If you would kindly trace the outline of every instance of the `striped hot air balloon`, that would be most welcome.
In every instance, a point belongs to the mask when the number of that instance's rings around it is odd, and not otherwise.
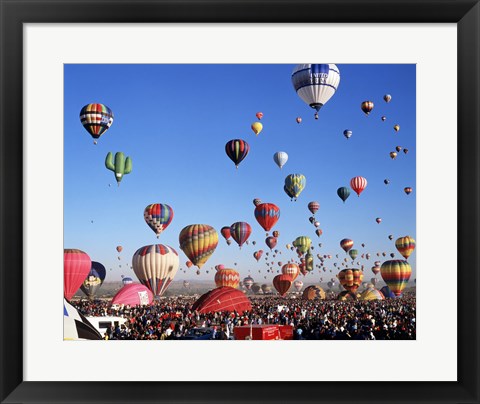
[[[257,205],[254,211],[255,218],[265,231],[270,231],[271,229],[277,222],[280,217],[280,209],[275,204],[269,203],[264,203]]]
[[[352,248],[354,244],[353,240],[349,239],[343,239],[340,241],[340,245],[343,250],[347,253]]]
[[[403,290],[406,286],[410,278],[412,270],[410,266],[407,261],[403,260],[391,260],[383,263],[381,267],[381,275],[383,279],[387,285],[390,289],[397,297],[401,295]]]
[[[180,247],[185,254],[190,260],[190,261],[200,269],[206,262],[214,252],[218,244],[218,234],[213,227],[205,224],[193,224],[183,228],[179,236]]]
[[[64,249],[64,297],[69,301],[79,289],[83,282],[87,277],[92,267],[92,262],[87,253],[77,249]]]
[[[308,207],[309,211],[314,215],[319,210],[320,206],[320,204],[316,201],[311,201],[310,203],[309,201]]]
[[[351,179],[350,184],[351,188],[356,192],[359,197],[362,192],[363,192],[367,185],[367,181],[364,177],[358,176]]]
[[[401,237],[396,240],[395,245],[397,249],[403,257],[407,260],[413,251],[414,251],[416,244],[415,240],[412,237],[408,236],[403,236],[405,237]]]
[[[324,290],[319,286],[315,285],[311,285],[306,288],[303,292],[302,297],[303,300],[323,300],[326,298],[326,294]]]
[[[179,267],[179,257],[177,252],[172,247],[160,244],[155,244],[142,247],[137,250],[133,256],[132,261],[133,270],[140,282],[145,286],[156,296],[161,296],[167,289],[177,272]]]
[[[217,287],[223,287],[225,286],[233,288],[238,288],[240,280],[240,276],[238,272],[233,269],[226,268],[218,270],[215,274],[215,283]]]
[[[368,116],[373,109],[374,107],[374,103],[371,101],[364,101],[363,103],[362,101],[361,107],[362,111]]]
[[[292,277],[289,275],[282,274],[274,277],[273,281],[273,285],[281,297],[285,296],[288,291],[292,285],[293,281]]]
[[[373,288],[368,288],[360,295],[360,300],[368,301],[371,300],[384,300],[385,298],[381,291],[377,289]]]
[[[103,104],[95,103],[91,103],[93,104],[88,104],[83,107],[80,112],[80,121],[84,127],[94,140],[94,144],[97,144],[97,141],[103,133],[104,133],[109,129],[113,122],[114,117],[113,113],[110,108]]]
[[[231,232],[231,237],[236,241],[240,248],[241,248],[243,244],[247,241],[252,231],[251,226],[246,222],[235,222],[230,226]]]
[[[158,238],[162,232],[166,229],[173,220],[174,212],[172,208],[168,204],[155,203],[147,206],[144,211],[144,217],[145,221],[150,228],[154,231]]]
[[[283,265],[281,270],[282,274],[289,275],[291,276],[294,281],[298,276],[300,274],[300,270],[299,266],[293,263],[286,263],[288,264]]]
[[[238,170],[238,165],[243,161],[248,154],[250,148],[247,142],[243,140],[239,139],[233,139],[226,143],[225,148],[226,153],[228,157],[232,160]]]
[[[305,254],[310,248],[311,244],[311,240],[309,237],[305,236],[300,236],[295,239],[296,240],[292,243],[294,247],[296,247],[301,253]]]
[[[359,269],[351,268],[353,269],[345,269],[339,272],[338,277],[340,283],[347,291],[355,293],[362,283],[363,279],[363,272]]]

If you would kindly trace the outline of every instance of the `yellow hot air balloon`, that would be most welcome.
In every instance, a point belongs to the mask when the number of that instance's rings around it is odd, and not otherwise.
[[[252,129],[255,134],[256,135],[258,136],[262,130],[263,129],[263,125],[259,122],[254,122],[251,126]]]
[[[416,244],[414,239],[412,237],[408,236],[404,236],[397,239],[395,243],[396,248],[405,259],[408,259],[411,254],[415,248]]]
[[[180,247],[193,264],[197,266],[200,269],[206,262],[214,252],[218,244],[218,234],[214,228],[208,225],[202,224],[195,224],[184,227],[180,233],[179,238]]]
[[[397,133],[400,129],[400,125],[396,124],[395,126],[394,124],[394,129]]]
[[[390,289],[397,297],[401,295],[403,290],[406,286],[410,278],[412,270],[408,262],[403,260],[391,260],[383,263],[381,267],[381,275],[383,279],[387,285]]]

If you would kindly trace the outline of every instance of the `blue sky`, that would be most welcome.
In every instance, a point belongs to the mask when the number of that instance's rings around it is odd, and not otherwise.
[[[352,238],[360,254],[370,252],[371,260],[359,260],[365,267],[366,280],[373,276],[370,269],[374,261],[389,259],[375,256],[377,252],[394,252],[397,258],[401,258],[394,245],[395,238],[407,235],[416,237],[416,185],[415,178],[416,100],[415,65],[338,65],[341,75],[338,91],[320,111],[318,120],[313,119],[314,111],[295,94],[290,78],[295,65],[65,65],[64,158],[64,232],[65,248],[78,248],[88,253],[92,259],[103,263],[107,269],[107,281],[119,281],[121,275],[136,277],[130,268],[132,255],[140,247],[158,242],[172,246],[180,252],[180,269],[175,279],[213,279],[215,265],[221,264],[239,271],[242,278],[250,273],[259,282],[272,279],[275,274],[268,273],[264,257],[257,263],[252,253],[262,248],[266,253],[265,233],[254,217],[253,198],[277,204],[281,211],[281,217],[274,229],[280,232],[277,248],[283,253],[268,261],[285,262],[296,255],[284,246],[300,235],[310,236],[315,247],[313,254],[332,254],[334,259],[325,261],[326,272],[317,268],[304,279],[309,282],[333,278],[345,254],[338,244],[342,238]],[[178,235],[183,227],[195,223],[209,224],[219,231],[219,245],[198,276],[194,274],[197,267],[185,268],[186,257],[179,248]],[[97,145],[80,123],[79,112],[84,105],[97,102],[108,105],[115,115],[113,125],[99,140]],[[167,203],[174,209],[174,219],[158,240],[143,218],[144,207],[152,203]],[[105,156],[109,152],[121,151],[133,159],[133,171],[117,186],[113,173],[104,167]],[[238,221],[247,221],[252,227],[251,242],[240,250],[235,242],[228,247],[219,229]],[[237,170],[225,153],[225,143],[235,137],[249,142],[250,152]],[[292,173],[303,173],[307,179],[306,187],[295,203],[283,191],[285,177]],[[344,205],[335,192],[339,186],[348,186],[353,176],[364,176],[369,184],[359,199],[353,191]],[[316,216],[324,233],[319,239],[315,234],[307,204],[314,200],[321,204]],[[257,137],[250,128],[258,111],[264,112],[263,130]],[[273,153],[284,150],[290,157],[281,171],[273,161]],[[376,105],[368,118],[360,109],[361,101],[372,100]],[[397,146],[409,148],[409,154],[399,153],[395,161],[388,155]],[[409,259],[413,269],[411,281],[416,277],[414,252]],[[345,128],[354,131],[349,141],[342,135]],[[402,189],[407,186],[413,187],[413,193],[407,197]],[[389,104],[382,100],[385,93],[393,95]],[[124,246],[121,255],[114,249],[118,245]],[[401,126],[399,133],[392,130],[395,123]],[[295,122],[297,115],[303,118],[301,125]],[[382,224],[375,223],[376,217],[382,217]],[[386,177],[391,181],[387,187],[383,182]]]

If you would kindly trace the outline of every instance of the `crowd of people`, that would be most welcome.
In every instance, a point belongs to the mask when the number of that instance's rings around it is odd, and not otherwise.
[[[407,340],[416,339],[416,296],[407,294],[403,297],[394,299],[362,301],[314,300],[303,300],[299,297],[284,297],[272,296],[250,297],[253,310],[243,313],[225,312],[201,314],[191,309],[198,296],[187,296],[165,297],[148,306],[124,307],[111,307],[108,301],[97,300],[93,301],[85,300],[71,302],[83,315],[96,317],[117,316],[126,319],[125,323],[107,328],[102,337],[106,340],[150,340],[185,339],[197,329],[211,329],[210,339],[232,339],[235,326],[255,324],[293,325],[293,339],[312,340],[343,340],[347,339],[368,340]]]

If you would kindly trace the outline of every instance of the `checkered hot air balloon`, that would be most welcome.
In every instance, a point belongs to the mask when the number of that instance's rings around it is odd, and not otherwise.
[[[179,238],[180,247],[185,254],[190,260],[190,261],[200,269],[206,262],[214,252],[218,244],[218,234],[215,229],[211,226],[203,224],[195,224],[184,227],[180,233]]]
[[[300,270],[299,266],[293,263],[286,263],[288,264],[283,265],[281,270],[282,274],[288,275],[292,277],[293,280],[295,280],[298,276],[300,274]]]
[[[109,129],[113,122],[114,116],[112,110],[105,105],[97,103],[88,104],[83,107],[80,112],[80,121],[84,127],[94,140],[94,144],[97,144],[97,141],[103,133],[104,133]]]
[[[144,211],[144,217],[145,221],[150,228],[154,231],[158,238],[163,231],[167,228],[172,221],[174,216],[174,211],[169,205],[165,204],[158,203],[154,203],[147,206]]]

